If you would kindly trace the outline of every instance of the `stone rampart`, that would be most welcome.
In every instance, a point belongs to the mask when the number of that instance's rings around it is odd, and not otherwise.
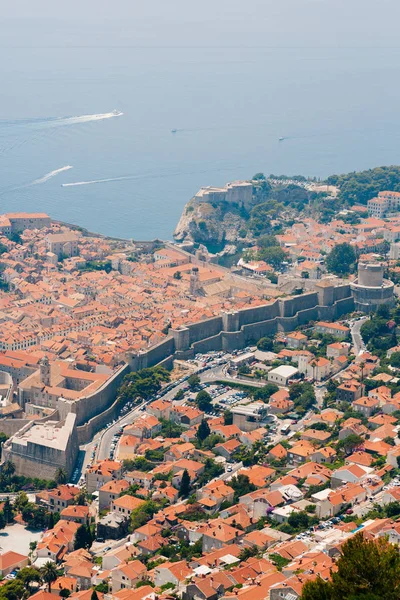
[[[116,397],[117,390],[125,374],[129,372],[129,364],[124,364],[115,372],[113,376],[109,379],[94,393],[83,397],[76,401],[73,401],[62,398],[58,399],[58,409],[61,420],[65,419],[68,413],[72,413],[76,414],[76,424],[81,425],[97,415],[107,409]]]

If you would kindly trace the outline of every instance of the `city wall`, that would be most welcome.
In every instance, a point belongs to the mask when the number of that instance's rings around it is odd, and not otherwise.
[[[80,444],[87,443],[99,429],[104,428],[109,421],[115,418],[117,410],[116,394],[124,376],[130,371],[134,371],[160,364],[166,367],[171,367],[174,358],[181,359],[192,358],[195,354],[215,350],[230,351],[245,347],[257,341],[260,337],[273,335],[279,331],[288,332],[300,325],[319,320],[332,321],[354,309],[354,302],[349,285],[335,287],[331,286],[322,287],[317,291],[277,300],[258,307],[250,307],[238,311],[234,310],[213,318],[204,320],[170,332],[167,338],[150,348],[128,357],[128,361],[95,393],[74,402],[60,398],[58,404],[59,419],[64,420],[69,412],[76,414],[76,426],[72,437],[77,449]],[[71,472],[71,460],[77,456],[70,450],[62,457],[53,455],[43,447],[42,454],[34,457],[22,456],[12,453],[12,460],[16,465],[18,473],[53,477],[54,465],[58,466],[62,460],[67,460],[67,470]],[[13,434],[25,424],[25,420],[17,420],[8,420],[9,434]]]
[[[62,398],[58,399],[58,409],[60,420],[66,419],[67,414],[72,413],[76,414],[76,425],[81,425],[109,408],[111,402],[115,399],[117,391],[125,374],[129,372],[130,369],[128,364],[125,364],[117,370],[113,376],[109,379],[95,392],[76,401],[73,401]]]

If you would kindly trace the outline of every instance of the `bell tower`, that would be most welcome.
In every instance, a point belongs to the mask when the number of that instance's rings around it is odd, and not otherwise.
[[[50,374],[50,363],[48,358],[46,355],[41,359],[40,364],[40,380],[42,384],[46,386],[50,386],[51,379]]]

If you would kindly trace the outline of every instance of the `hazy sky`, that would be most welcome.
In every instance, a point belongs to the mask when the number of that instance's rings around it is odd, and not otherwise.
[[[398,46],[398,24],[400,20],[400,0],[203,0],[199,2],[184,0],[71,0],[66,3],[52,0],[1,0],[0,30],[2,34],[0,43],[2,47],[14,45],[67,45],[71,44],[102,45],[128,44],[135,45],[199,45],[238,46],[242,45],[315,46]],[[57,30],[57,22],[62,22],[63,27],[61,35]]]

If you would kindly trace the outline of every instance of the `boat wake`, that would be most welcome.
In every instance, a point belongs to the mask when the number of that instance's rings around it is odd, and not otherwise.
[[[105,183],[109,182],[113,182],[126,180],[139,178],[142,176],[134,175],[128,176],[130,175],[126,176],[123,176],[119,177],[102,179],[76,182],[66,183],[61,184],[61,187],[70,187],[90,185]]]
[[[35,129],[73,125],[109,119],[121,116],[124,114],[120,111],[114,110],[110,112],[95,114],[88,114],[77,116],[54,117],[11,120],[0,120],[0,127],[29,127]]]
[[[97,121],[118,117],[123,115],[123,113],[115,110],[107,113],[97,114],[93,114],[77,116],[66,117],[62,117],[55,119],[52,123],[56,125],[72,125],[90,122]]]
[[[48,173],[42,177],[31,182],[28,186],[31,186],[45,183],[46,182],[52,178],[65,171],[67,171],[73,168],[70,164],[61,168],[52,171]]]

